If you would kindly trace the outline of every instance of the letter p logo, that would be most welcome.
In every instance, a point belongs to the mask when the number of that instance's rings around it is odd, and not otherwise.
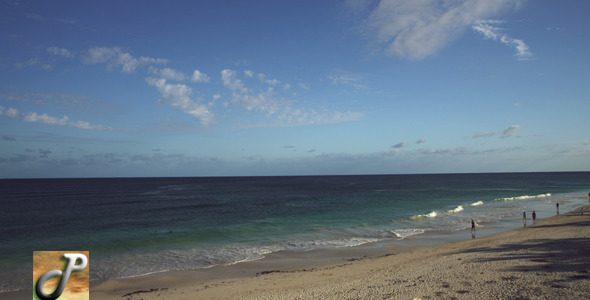
[[[72,273],[82,271],[88,266],[88,258],[85,254],[79,253],[63,253],[55,251],[44,251],[39,253],[46,255],[39,257],[36,256],[38,252],[34,252],[34,277],[37,270],[37,264],[43,266],[45,271],[50,265],[55,268],[54,262],[67,261],[63,270],[55,269],[51,270],[44,273],[37,279],[35,289],[35,296],[42,300],[54,300],[60,297],[64,291]],[[79,277],[72,285],[71,293],[82,292],[88,293],[88,272],[81,275],[81,281]],[[44,285],[54,277],[59,277],[59,280],[55,289],[50,295],[44,291]],[[46,259],[52,259],[52,261],[47,264]],[[53,283],[48,286],[55,285],[55,279]],[[83,286],[85,281],[86,285],[81,287],[80,282]],[[42,272],[40,269],[38,273]],[[42,260],[39,262],[36,260]]]

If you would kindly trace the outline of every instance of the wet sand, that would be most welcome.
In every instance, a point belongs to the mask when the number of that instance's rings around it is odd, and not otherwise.
[[[499,299],[590,299],[590,215],[581,216],[578,210],[545,219],[539,219],[533,224],[529,221],[527,227],[474,239],[467,239],[437,246],[420,246],[399,250],[384,248],[382,254],[363,255],[363,248],[351,249],[347,259],[329,264],[313,266],[313,256],[322,256],[321,252],[296,255],[309,255],[310,262],[303,257],[294,258],[292,264],[277,265],[272,259],[246,263],[230,267],[220,267],[212,278],[203,271],[188,271],[170,272],[135,278],[109,280],[91,285],[90,295],[92,299],[346,299],[350,298],[369,299]],[[254,267],[262,271],[252,274],[253,266],[247,264],[259,264]],[[583,209],[590,214],[590,205]],[[297,265],[306,260],[305,266]]]

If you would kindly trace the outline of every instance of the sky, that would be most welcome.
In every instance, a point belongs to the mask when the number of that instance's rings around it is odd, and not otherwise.
[[[208,1],[36,1],[0,0],[0,178],[320,175],[568,171],[590,171],[590,25],[588,1],[514,0],[394,0]]]

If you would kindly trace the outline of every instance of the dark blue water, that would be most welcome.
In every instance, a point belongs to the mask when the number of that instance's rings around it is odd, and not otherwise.
[[[91,278],[125,277],[167,270],[201,268],[262,258],[266,254],[282,250],[305,251],[320,248],[349,247],[371,242],[399,239],[430,231],[452,231],[469,227],[471,218],[480,224],[499,222],[504,218],[559,201],[563,211],[588,203],[587,193],[590,189],[590,172],[568,173],[453,174],[437,175],[323,176],[283,177],[75,179],[46,179],[0,180],[0,221],[0,290],[27,288],[30,283],[32,254],[33,250],[89,250],[91,258]],[[124,267],[117,261],[125,261]]]

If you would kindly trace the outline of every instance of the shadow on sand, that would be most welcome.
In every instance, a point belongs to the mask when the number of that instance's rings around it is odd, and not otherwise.
[[[475,262],[506,261],[517,260],[507,271],[549,273],[571,272],[575,275],[566,275],[568,280],[590,280],[590,239],[586,238],[579,238],[565,238],[547,239],[532,239],[522,243],[508,243],[502,244],[496,247],[482,247],[461,251],[463,253],[479,253],[478,258],[473,261]],[[579,227],[583,227],[590,226],[590,216],[584,216],[588,220],[573,218],[582,218],[578,215],[568,215],[567,218],[571,218],[573,222],[564,224],[539,224],[530,227],[533,228],[551,228],[567,226],[575,230]],[[561,287],[558,283],[565,280],[563,278],[550,281],[554,287]],[[486,253],[495,254],[497,255],[486,255]]]

